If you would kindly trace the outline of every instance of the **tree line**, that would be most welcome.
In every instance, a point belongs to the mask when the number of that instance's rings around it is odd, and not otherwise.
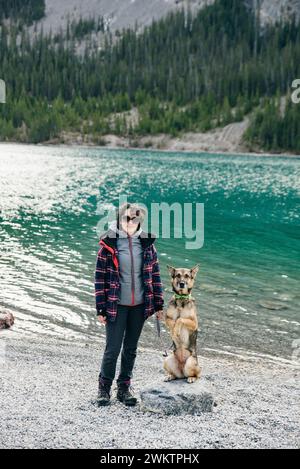
[[[45,0],[0,0],[0,20],[7,19],[11,19],[15,21],[19,21],[23,24],[30,25],[44,17],[45,13]]]
[[[132,136],[154,134],[162,132],[174,135],[184,131],[206,131],[217,126],[240,120],[247,114],[254,112],[253,122],[246,136],[248,142],[272,150],[287,149],[299,151],[298,127],[300,106],[288,104],[283,115],[275,103],[277,96],[288,96],[292,81],[300,75],[300,27],[295,18],[258,29],[256,14],[245,3],[238,0],[218,0],[212,5],[208,6],[194,15],[185,9],[170,13],[164,18],[154,22],[140,33],[135,29],[124,29],[116,41],[111,32],[106,33],[104,44],[96,45],[87,42],[85,52],[77,54],[74,33],[66,40],[41,33],[31,40],[26,29],[19,30],[2,22],[0,36],[0,76],[5,79],[8,89],[8,105],[0,107],[0,138],[34,142],[44,141],[59,135],[62,130],[70,130],[92,134],[96,141],[107,132]],[[79,25],[76,35],[104,26],[98,21]],[[139,121],[134,123],[123,114],[133,108],[139,110]],[[272,105],[278,110],[270,121]],[[285,132],[285,136],[277,138],[278,132]],[[261,131],[261,122],[267,131]],[[120,113],[111,119],[113,113]]]

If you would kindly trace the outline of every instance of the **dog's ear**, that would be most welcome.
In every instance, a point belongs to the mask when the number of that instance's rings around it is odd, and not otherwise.
[[[172,278],[173,278],[175,274],[175,270],[176,270],[174,267],[167,265],[167,268]]]
[[[190,270],[193,280],[195,278],[199,270],[199,264],[198,264]]]

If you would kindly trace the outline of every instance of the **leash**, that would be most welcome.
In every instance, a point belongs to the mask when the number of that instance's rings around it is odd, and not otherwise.
[[[165,348],[164,349],[161,333],[161,328],[159,319],[156,316],[156,324],[158,337],[160,341],[162,351],[163,350],[164,350],[163,355],[165,357],[169,356],[168,355],[168,354]]]

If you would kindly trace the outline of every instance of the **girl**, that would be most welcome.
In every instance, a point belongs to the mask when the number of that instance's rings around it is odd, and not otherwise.
[[[115,376],[117,360],[122,349],[120,372],[117,381],[118,388],[117,399],[127,405],[135,405],[137,401],[130,389],[133,368],[136,356],[138,342],[146,319],[156,312],[158,320],[162,319],[164,299],[156,248],[154,247],[155,236],[144,232],[141,227],[145,216],[145,211],[137,205],[128,203],[121,206],[116,214],[116,221],[111,224],[109,230],[101,236],[96,268],[95,281],[96,309],[100,322],[106,326],[106,346],[100,371],[98,401],[99,406],[108,405],[110,401],[112,383]]]

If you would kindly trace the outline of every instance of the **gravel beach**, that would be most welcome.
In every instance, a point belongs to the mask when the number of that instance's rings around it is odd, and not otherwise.
[[[142,412],[140,408],[126,408],[115,399],[115,389],[112,405],[107,408],[98,408],[95,404],[98,370],[104,345],[102,339],[97,343],[89,339],[74,341],[57,339],[46,336],[37,336],[20,337],[11,330],[0,332],[0,393],[1,399],[0,448],[117,448],[121,449],[140,448],[198,449],[203,448],[299,448],[299,370],[296,366],[279,364],[259,360],[244,360],[234,357],[211,353],[200,358],[203,369],[203,381],[213,388],[217,405],[212,413],[195,416],[162,416]],[[140,348],[136,364],[133,386],[137,393],[155,380],[163,379],[162,363],[163,359],[161,352],[149,349]]]

